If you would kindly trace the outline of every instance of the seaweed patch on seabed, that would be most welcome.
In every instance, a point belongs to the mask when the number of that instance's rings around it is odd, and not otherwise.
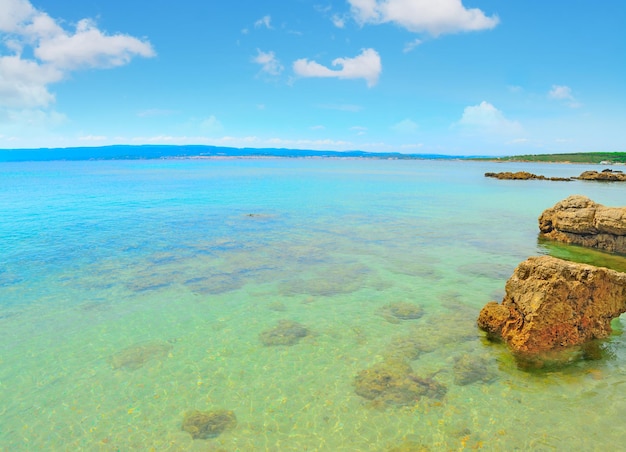
[[[239,276],[226,273],[220,273],[204,277],[199,277],[188,279],[185,283],[193,293],[207,295],[215,295],[233,291],[240,289],[244,285],[244,281]]]
[[[108,361],[113,369],[137,370],[145,365],[150,360],[162,358],[168,355],[172,349],[172,345],[166,342],[157,341],[133,345],[118,352],[109,357]]]
[[[358,373],[354,380],[356,394],[373,402],[375,407],[383,407],[388,404],[395,405],[410,405],[415,403],[423,397],[442,399],[447,392],[446,386],[430,378],[426,378],[416,375],[410,365],[404,361],[395,359],[388,359]]]
[[[284,345],[289,346],[294,345],[299,342],[302,338],[311,334],[309,330],[301,324],[297,322],[289,320],[280,320],[277,326],[271,329],[262,332],[259,336],[260,341],[266,346],[277,346]]]
[[[279,288],[280,292],[285,295],[307,294],[314,296],[329,296],[352,293],[366,286],[368,286],[380,289],[384,288],[381,282],[376,276],[372,270],[365,266],[354,265],[346,267],[342,266],[328,268],[324,272],[324,276],[316,276],[308,278],[303,278],[293,279],[282,283]]]
[[[396,324],[403,320],[413,320],[421,318],[423,314],[423,309],[421,306],[414,303],[406,302],[392,302],[381,307],[377,312],[377,314],[383,317],[388,322]]]
[[[195,410],[185,413],[182,424],[181,429],[191,435],[193,439],[208,439],[216,437],[225,431],[236,427],[237,423],[237,419],[233,411],[229,410],[219,409],[206,412]]]
[[[492,383],[497,377],[497,372],[493,365],[492,361],[488,357],[475,354],[466,354],[456,357],[453,368],[455,385],[464,386],[478,382],[481,383]]]

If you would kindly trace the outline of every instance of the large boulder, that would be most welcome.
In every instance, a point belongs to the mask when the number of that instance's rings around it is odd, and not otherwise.
[[[503,339],[517,356],[528,357],[583,344],[594,339],[607,337],[611,332],[610,321],[626,311],[626,273],[617,272],[609,269],[571,262],[547,256],[529,258],[518,266],[506,284],[506,294],[501,304],[491,302],[484,306],[478,317],[478,326],[492,338]]]
[[[606,251],[626,254],[626,207],[606,207],[593,201],[585,196],[573,195],[559,202],[551,208],[545,210],[539,217],[540,236],[548,239],[600,249]]]

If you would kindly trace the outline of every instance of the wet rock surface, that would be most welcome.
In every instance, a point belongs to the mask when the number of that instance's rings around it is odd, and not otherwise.
[[[600,267],[566,261],[548,256],[530,257],[518,266],[505,286],[506,292],[502,303],[491,302],[484,306],[478,317],[478,326],[493,339],[502,339],[518,356],[525,357],[558,351],[583,344],[595,339],[609,336],[611,332],[610,321],[626,311],[626,274]]]
[[[606,251],[626,254],[626,207],[606,207],[593,201],[585,196],[573,195],[559,202],[551,208],[545,210],[538,219],[541,238],[589,247],[597,248]]]

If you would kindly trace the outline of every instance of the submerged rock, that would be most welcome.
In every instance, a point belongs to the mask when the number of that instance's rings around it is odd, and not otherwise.
[[[501,304],[491,302],[484,306],[478,317],[478,326],[493,339],[502,339],[520,358],[563,350],[569,347],[583,344],[594,339],[608,337],[611,332],[610,321],[626,311],[626,274],[599,267],[571,262],[547,256],[529,258],[518,266],[505,286],[506,293]]]
[[[483,383],[491,383],[498,375],[487,358],[470,354],[466,354],[456,358],[453,368],[454,374],[454,383],[460,386],[463,386],[478,382]]]
[[[441,399],[446,393],[448,388],[430,378],[423,378],[416,375],[409,364],[401,360],[389,359],[360,372],[355,379],[355,390],[356,394],[373,401],[397,405],[408,405],[414,403],[423,397],[427,397]]]
[[[399,320],[408,320],[419,319],[423,314],[423,308],[419,305],[407,302],[393,302],[386,305],[379,309],[378,314],[380,315],[388,321],[392,323],[398,323]]]
[[[290,346],[296,344],[302,338],[310,334],[309,330],[298,322],[287,320],[280,320],[277,326],[271,329],[260,333],[259,337],[262,343],[266,346],[274,346],[285,345]]]
[[[207,412],[196,410],[189,411],[184,416],[183,422],[181,427],[183,431],[190,433],[193,439],[209,439],[217,436],[226,430],[234,428],[237,424],[237,420],[233,411],[220,409]]]
[[[545,210],[538,219],[541,237],[562,242],[596,248],[606,251],[626,254],[626,207],[606,207],[593,201],[585,196],[573,195],[559,202],[551,208]]]
[[[167,356],[173,347],[170,343],[156,341],[147,343],[135,345],[124,349],[112,355],[108,361],[113,369],[120,369],[135,370],[140,368],[152,359],[156,359]]]

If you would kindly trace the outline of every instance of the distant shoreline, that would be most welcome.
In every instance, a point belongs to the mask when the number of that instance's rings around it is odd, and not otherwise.
[[[613,152],[549,154],[507,156],[472,156],[433,154],[408,154],[393,152],[335,151],[301,150],[278,148],[235,148],[199,145],[115,145],[99,147],[49,148],[31,149],[0,149],[0,162],[55,161],[118,160],[192,159],[229,159],[306,158],[367,159],[398,160],[458,160],[499,162],[558,163],[620,165],[626,164],[626,152]]]

